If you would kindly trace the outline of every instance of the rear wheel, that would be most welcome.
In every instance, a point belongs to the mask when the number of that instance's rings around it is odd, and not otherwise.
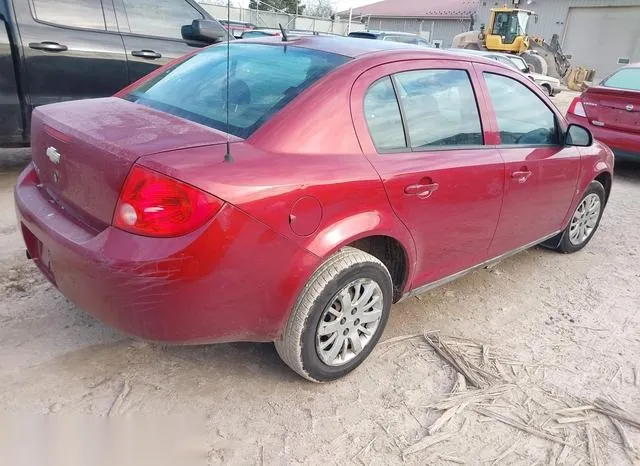
[[[592,181],[577,207],[567,227],[557,248],[560,252],[567,253],[571,253],[576,252],[582,249],[590,242],[598,228],[603,214],[606,200],[605,190],[602,184],[597,181]]]
[[[548,84],[542,84],[542,86],[541,86],[545,91],[549,97],[553,97],[553,91],[550,85]]]
[[[276,349],[285,363],[303,377],[315,382],[326,382],[341,378],[359,366],[369,355],[378,341],[386,325],[392,304],[393,289],[391,277],[386,267],[375,257],[354,248],[345,248],[326,261],[318,270],[304,288],[292,312],[282,337],[275,342]]]

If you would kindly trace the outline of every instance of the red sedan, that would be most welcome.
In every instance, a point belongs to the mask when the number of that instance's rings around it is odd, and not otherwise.
[[[640,161],[640,62],[622,68],[606,79],[599,85],[591,87],[580,96],[575,98],[568,110],[567,117],[569,122],[585,126],[593,133],[594,137],[611,147],[617,158]]]
[[[300,375],[314,381],[330,381],[351,372],[366,358],[382,335],[392,304],[539,243],[566,253],[581,250],[596,232],[612,186],[613,156],[608,148],[592,140],[589,130],[567,123],[537,85],[516,71],[485,59],[379,41],[325,37],[301,37],[284,42],[277,39],[249,40],[205,49],[163,68],[111,98],[54,104],[36,109],[32,120],[33,162],[18,179],[15,196],[19,221],[30,258],[65,296],[107,324],[137,337],[169,343],[194,344],[234,341],[274,341],[283,360]],[[227,84],[227,52],[231,58]]]

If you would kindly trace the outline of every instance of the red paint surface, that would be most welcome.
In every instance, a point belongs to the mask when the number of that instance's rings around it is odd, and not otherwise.
[[[232,162],[225,162],[226,136],[215,130],[115,98],[45,106],[34,113],[34,163],[24,171],[16,188],[17,211],[28,250],[48,278],[71,300],[116,329],[148,339],[178,343],[197,343],[246,340],[268,341],[278,337],[302,288],[320,264],[338,249],[367,236],[388,236],[400,242],[408,259],[404,292],[472,266],[509,249],[516,248],[567,226],[568,216],[590,181],[603,172],[613,172],[611,152],[597,144],[589,148],[500,148],[494,117],[473,58],[452,57],[442,52],[403,50],[379,42],[318,37],[298,39],[289,44],[336,51],[358,57],[318,82],[245,141],[232,137]],[[468,69],[477,93],[486,145],[478,149],[378,155],[368,133],[362,107],[364,92],[378,77],[401,70],[449,67]],[[133,165],[144,166],[206,191],[226,203],[216,216],[196,231],[178,238],[152,238],[133,235],[110,225],[123,182]],[[427,200],[405,194],[405,187],[429,181],[441,185]],[[532,171],[534,183],[515,185],[510,172],[525,167]],[[55,168],[46,156],[46,148],[53,143],[65,159]],[[493,71],[505,73],[528,85],[527,79],[498,66]],[[52,177],[58,169],[58,183]]]
[[[570,113],[565,116],[569,122],[579,124],[589,129],[593,134],[595,138],[605,143],[616,152],[620,151],[629,156],[636,156],[640,161],[640,91],[608,88],[603,86],[593,86],[586,90],[580,98],[587,116],[583,117]],[[639,64],[629,66],[639,68]]]

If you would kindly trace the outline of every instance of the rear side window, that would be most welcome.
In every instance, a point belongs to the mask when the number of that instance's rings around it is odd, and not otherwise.
[[[640,68],[626,68],[620,70],[604,81],[602,85],[606,87],[631,90],[636,91],[640,91]]]
[[[347,57],[325,52],[289,46],[243,43],[234,43],[229,46],[229,82],[227,99],[227,43],[210,47],[171,68],[132,91],[126,98],[130,100],[246,139],[298,95],[332,70],[348,61]],[[230,122],[227,127],[227,113]]]
[[[406,149],[407,147],[401,114],[400,110],[392,82],[390,77],[386,77],[373,84],[367,92],[364,102],[365,115],[370,134],[378,151],[381,152],[388,152]]]
[[[34,17],[38,20],[63,26],[74,27],[88,29],[105,30],[106,28],[102,5],[100,0],[33,0]]]
[[[404,112],[411,146],[413,150],[422,150],[439,146],[474,146],[483,144],[483,135],[477,103],[470,79],[466,71],[462,70],[419,70],[396,74],[397,89]]]
[[[496,115],[501,138],[501,145],[557,145],[559,141],[555,115],[549,108],[536,94],[523,84],[508,77],[491,73],[484,73],[493,107]]]
[[[123,0],[131,34],[136,34],[169,38],[174,38],[181,39],[181,28],[182,26],[191,24],[194,19],[203,19],[203,15],[186,1],[182,0]]]

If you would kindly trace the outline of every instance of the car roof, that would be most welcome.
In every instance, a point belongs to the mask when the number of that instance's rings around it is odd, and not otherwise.
[[[354,31],[349,34],[356,34],[376,36],[390,36],[388,35],[397,36],[412,37],[416,37],[423,38],[419,34],[391,31],[384,31],[373,30],[369,31]]]
[[[431,58],[451,58],[453,54],[449,54],[444,50],[426,48],[417,45],[393,42],[389,41],[380,41],[360,38],[324,35],[301,35],[290,37],[287,43],[283,42],[281,37],[275,37],[255,38],[247,39],[244,43],[284,44],[327,52],[352,58],[358,58],[367,55],[386,51],[390,52],[405,51],[409,51],[418,53],[426,59]]]
[[[462,55],[474,56],[489,57],[493,56],[506,55],[494,52],[478,50],[465,49],[459,48],[450,48],[445,50],[449,52]]]

